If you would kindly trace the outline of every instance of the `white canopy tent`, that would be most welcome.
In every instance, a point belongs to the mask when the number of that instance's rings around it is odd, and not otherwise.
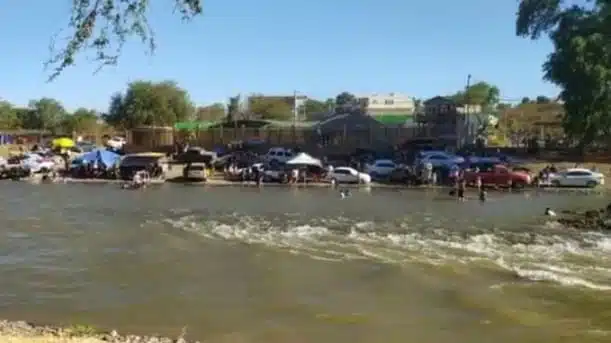
[[[302,165],[322,167],[322,162],[318,159],[314,158],[311,156],[305,153],[300,153],[295,156],[295,157],[285,163],[288,165]]]

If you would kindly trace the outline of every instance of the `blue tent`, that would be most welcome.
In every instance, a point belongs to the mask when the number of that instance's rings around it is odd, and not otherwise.
[[[100,149],[94,150],[84,154],[78,158],[80,164],[91,163],[97,163],[106,167],[110,167],[116,164],[120,158],[120,155],[111,151]]]

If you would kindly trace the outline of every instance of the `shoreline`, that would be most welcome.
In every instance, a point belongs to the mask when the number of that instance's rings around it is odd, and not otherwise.
[[[0,320],[0,341],[8,343],[105,343],[103,342],[123,343],[199,343],[199,341],[185,339],[186,334],[186,327],[179,336],[174,338],[151,335],[152,336],[142,335],[120,334],[115,330],[107,331],[99,330],[92,326],[84,325],[73,325],[69,326],[49,325],[33,323],[24,321]]]
[[[191,181],[185,180],[181,177],[176,177],[163,180],[159,179],[151,180],[151,185],[156,186],[167,184],[204,187],[232,187],[255,188],[279,188],[302,189],[340,188],[361,189],[369,190],[374,189],[399,190],[449,190],[454,187],[447,185],[419,185],[419,186],[400,184],[392,184],[373,182],[369,184],[343,184],[334,186],[330,183],[324,182],[294,183],[296,184],[280,183],[263,183],[259,186],[253,181],[244,182],[234,181],[230,181],[219,178],[213,178],[206,181]],[[488,191],[504,193],[519,192],[572,192],[601,194],[610,191],[606,186],[593,188],[565,187],[557,187],[545,186],[543,187],[527,187],[519,189],[509,190],[505,188],[499,189],[487,189]],[[127,182],[119,179],[86,179],[67,177],[61,178],[54,184],[98,184],[102,185],[109,184],[121,184]],[[21,182],[40,183],[40,177],[34,177],[32,178],[18,180]],[[476,189],[470,186],[467,191],[473,191]]]

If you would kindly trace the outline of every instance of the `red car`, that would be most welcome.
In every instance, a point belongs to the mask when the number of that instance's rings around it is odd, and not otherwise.
[[[519,188],[528,185],[532,182],[532,178],[527,172],[521,171],[514,171],[503,165],[497,164],[495,165],[491,165],[487,168],[481,168],[477,166],[480,170],[476,172],[474,169],[465,170],[464,175],[465,179],[468,184],[475,184],[478,176],[480,177],[483,185],[489,185],[501,187],[506,187]]]

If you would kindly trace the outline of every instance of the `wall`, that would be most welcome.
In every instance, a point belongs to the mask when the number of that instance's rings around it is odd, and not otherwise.
[[[367,99],[367,107],[369,112],[376,113],[381,113],[388,112],[386,113],[398,112],[398,111],[409,114],[413,113],[415,109],[415,103],[412,97],[396,93],[390,93],[388,94],[373,94],[362,96],[363,99]]]

